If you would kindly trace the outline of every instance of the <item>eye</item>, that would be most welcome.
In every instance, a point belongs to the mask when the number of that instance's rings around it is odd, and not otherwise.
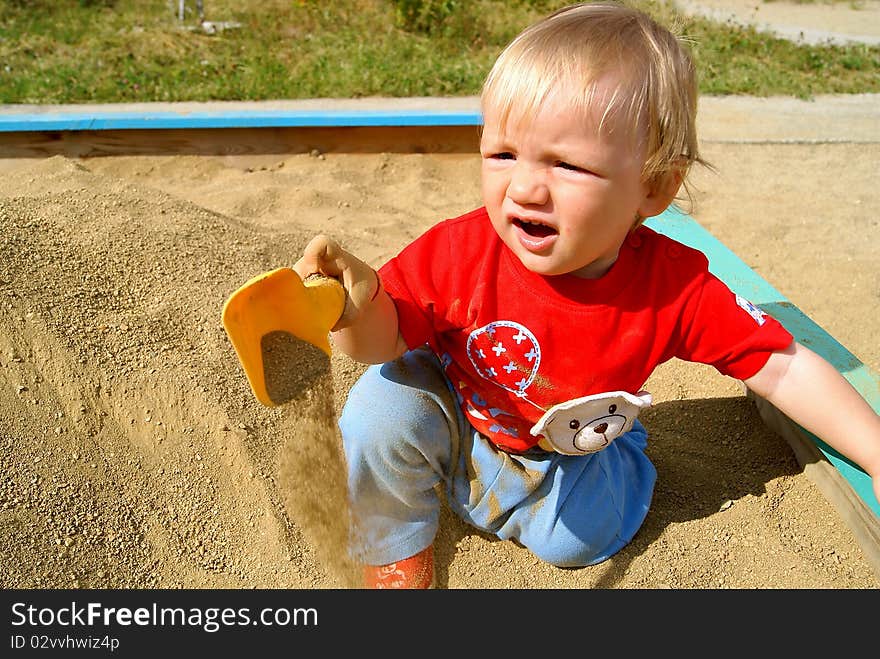
[[[617,407],[616,404],[613,404],[609,406],[609,414],[613,414],[617,411]]]
[[[500,152],[490,156],[490,158],[500,160],[512,160],[516,157],[510,152]]]
[[[586,171],[582,167],[563,161],[557,161],[556,166],[562,169],[575,172],[581,172]]]
[[[571,430],[576,430],[580,427],[580,423],[578,419],[574,419],[569,422],[569,426]]]

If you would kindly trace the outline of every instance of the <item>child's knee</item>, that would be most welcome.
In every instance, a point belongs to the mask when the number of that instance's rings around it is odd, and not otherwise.
[[[585,512],[581,518],[570,520],[568,524],[561,523],[548,526],[539,525],[525,530],[520,540],[524,546],[542,561],[560,568],[579,568],[600,563],[619,551],[627,542],[625,538],[629,536],[614,515],[597,524],[590,523],[589,514]]]
[[[581,542],[573,542],[566,545],[552,544],[526,546],[534,555],[542,561],[559,568],[579,568],[597,564],[609,558],[616,550],[610,551],[607,548],[599,551],[594,547]]]
[[[405,425],[408,420],[417,416],[416,390],[401,383],[400,379],[395,377],[396,366],[394,361],[386,364],[370,366],[359,378],[349,392],[347,399],[340,416],[339,423],[343,436],[373,437],[387,435],[390,427]]]
[[[374,365],[369,367],[356,381],[349,391],[339,419],[339,424],[344,434],[347,427],[354,425],[361,425],[361,422],[372,416],[370,412],[371,408],[370,401],[382,400],[382,396],[386,395],[384,391],[384,383],[378,373],[379,367]]]
[[[412,365],[402,360],[369,367],[351,389],[339,419],[339,424],[346,453],[369,453],[391,457],[411,454],[413,450],[426,453],[442,452],[451,439],[450,412],[445,408],[451,404],[425,386],[423,374],[413,376]]]

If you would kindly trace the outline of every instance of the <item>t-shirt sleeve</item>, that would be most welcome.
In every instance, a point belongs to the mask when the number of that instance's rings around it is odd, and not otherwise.
[[[400,334],[410,349],[432,342],[437,318],[443,316],[444,302],[442,293],[447,285],[443,280],[443,267],[437,268],[438,262],[449,262],[448,238],[437,228],[433,228],[415,240],[378,270],[383,286],[393,301],[397,309]]]
[[[739,379],[749,378],[761,369],[774,351],[785,349],[793,340],[791,333],[778,321],[742,296],[735,293],[722,281],[706,270],[695,287],[682,315],[681,340],[677,354],[679,358],[713,365],[720,373]]]

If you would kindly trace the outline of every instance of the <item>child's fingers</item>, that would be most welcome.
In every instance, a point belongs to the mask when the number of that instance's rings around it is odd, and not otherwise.
[[[325,235],[316,235],[307,245],[300,259],[293,265],[293,269],[303,278],[315,273],[319,273],[334,277],[339,277],[346,266],[341,261],[343,251],[336,241]]]
[[[346,299],[344,311],[337,324],[333,329],[337,330],[355,323],[362,309],[375,298],[378,292],[379,280],[374,269],[342,248],[340,244],[324,234],[315,236],[307,245],[302,256],[292,267],[303,280],[311,274],[319,273],[338,279],[346,290]]]

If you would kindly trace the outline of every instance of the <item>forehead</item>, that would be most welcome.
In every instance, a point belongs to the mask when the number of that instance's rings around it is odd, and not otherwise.
[[[533,99],[523,103],[497,102],[487,99],[483,106],[483,136],[490,138],[518,138],[530,134],[539,134],[544,137],[556,140],[583,140],[609,142],[633,146],[638,142],[638,133],[618,109],[614,100],[615,90],[606,86],[596,85],[595,92],[588,98],[573,98],[562,93],[554,92],[540,99]]]
[[[483,91],[480,104],[484,115],[492,114],[493,118],[501,124],[527,122],[545,107],[581,115],[585,124],[605,130],[622,130],[626,125],[637,126],[643,122],[644,110],[640,85],[624,68],[612,69],[585,68],[572,66],[546,70],[536,66],[525,66],[518,70],[506,69],[500,72]]]

